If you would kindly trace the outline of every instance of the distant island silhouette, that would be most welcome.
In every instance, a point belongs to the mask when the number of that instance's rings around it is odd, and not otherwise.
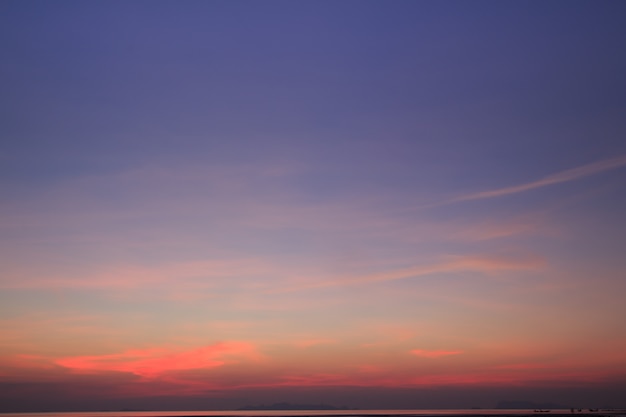
[[[530,401],[512,400],[514,401],[509,400],[507,401],[499,401],[496,406],[496,409],[570,409],[571,407],[566,405],[551,403],[537,403]]]
[[[339,407],[325,404],[295,404],[284,402],[279,403],[275,403],[271,405],[247,405],[236,410],[247,411],[270,410],[272,411],[279,410],[356,410],[356,408],[352,408],[344,406]]]

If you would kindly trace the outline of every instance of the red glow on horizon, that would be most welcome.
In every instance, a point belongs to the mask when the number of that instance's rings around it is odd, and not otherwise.
[[[96,396],[107,395],[113,397],[135,397],[161,395],[185,396],[226,394],[240,390],[281,388],[346,387],[408,388],[427,387],[477,387],[506,386],[510,387],[552,385],[566,385],[603,381],[610,377],[609,373],[587,370],[576,371],[560,368],[540,369],[531,362],[506,365],[470,367],[456,362],[454,369],[438,366],[448,364],[443,360],[414,361],[408,354],[404,356],[405,363],[391,366],[364,362],[340,367],[316,364],[310,355],[301,356],[302,362],[291,367],[285,367],[280,358],[262,356],[255,345],[243,342],[225,342],[187,350],[159,348],[126,351],[114,354],[66,357],[57,359],[31,355],[18,355],[5,364],[14,367],[0,368],[0,377],[9,378],[28,369],[37,373],[39,380],[62,382],[72,391],[89,393]],[[451,350],[417,350],[420,357],[438,358],[465,353]],[[2,375],[5,369],[10,373]]]

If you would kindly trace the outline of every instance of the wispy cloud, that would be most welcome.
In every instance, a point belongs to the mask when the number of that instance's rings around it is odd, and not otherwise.
[[[531,182],[523,184],[463,195],[452,199],[444,204],[465,201],[491,198],[523,192],[555,184],[567,182],[606,171],[619,168],[626,165],[626,155],[621,156],[596,162],[571,169],[565,170]]]
[[[257,276],[262,273],[275,272],[272,266],[260,259],[254,258],[236,258],[173,262],[166,262],[153,266],[128,264],[110,265],[94,272],[80,270],[66,271],[62,274],[47,274],[37,265],[24,267],[19,265],[13,269],[5,269],[4,276],[0,283],[0,288],[37,288],[130,289],[161,284],[173,283],[179,287],[185,282],[191,288],[215,286],[217,281],[222,280],[228,282],[241,277]]]
[[[416,356],[428,358],[438,358],[448,356],[458,355],[464,352],[460,350],[429,350],[415,349],[410,351],[411,354]]]
[[[432,264],[392,270],[374,274],[343,277],[339,277],[329,280],[319,280],[281,288],[269,292],[278,293],[332,287],[356,285],[405,279],[441,273],[449,273],[465,271],[491,273],[506,270],[523,270],[540,268],[544,263],[544,259],[537,257],[509,258],[505,257],[471,256],[452,257],[448,260]]]

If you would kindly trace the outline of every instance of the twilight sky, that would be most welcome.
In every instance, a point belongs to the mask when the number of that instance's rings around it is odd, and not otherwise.
[[[85,409],[126,407],[219,409],[266,402],[321,402],[365,408],[494,406],[498,400],[552,401],[575,406],[623,406],[626,377],[626,14],[624,1],[65,1],[1,1],[0,6],[0,396],[1,410]]]

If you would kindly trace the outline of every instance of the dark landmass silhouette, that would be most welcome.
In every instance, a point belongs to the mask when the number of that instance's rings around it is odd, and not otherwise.
[[[125,408],[118,410],[121,412],[146,412],[153,411],[153,410],[137,408]]]
[[[355,410],[357,409],[344,406],[339,407],[325,404],[293,404],[285,402],[275,403],[271,405],[247,405],[236,410],[240,410],[247,411],[264,410]]]
[[[571,409],[571,406],[547,402],[545,403],[538,403],[530,401],[520,400],[504,400],[498,402],[495,408],[498,409]]]

